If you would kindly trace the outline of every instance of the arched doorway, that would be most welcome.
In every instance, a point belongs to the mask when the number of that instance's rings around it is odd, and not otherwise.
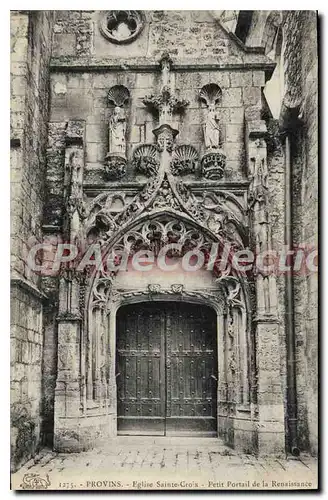
[[[152,435],[217,436],[217,381],[218,375],[217,352],[217,317],[215,311],[208,306],[183,302],[155,301],[122,306],[117,313],[116,371],[117,391],[117,434]]]

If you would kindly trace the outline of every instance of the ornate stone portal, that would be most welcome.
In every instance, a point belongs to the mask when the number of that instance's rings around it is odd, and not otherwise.
[[[188,108],[188,101],[178,98],[171,76],[173,62],[166,53],[160,61],[161,88],[159,93],[144,98],[143,102],[158,119],[158,125],[153,131],[155,140],[153,144],[141,144],[134,149],[132,159],[136,171],[149,179],[131,198],[120,192],[100,193],[83,211],[73,195],[77,185],[82,201],[82,179],[76,168],[77,160],[82,162],[83,140],[79,142],[79,151],[68,151],[71,192],[68,196],[67,213],[74,213],[76,221],[70,227],[71,234],[94,235],[101,247],[102,253],[115,267],[111,270],[105,269],[87,277],[72,271],[66,273],[60,283],[59,339],[55,415],[55,449],[60,450],[86,449],[109,436],[116,436],[116,312],[122,305],[139,301],[182,301],[210,305],[217,313],[218,374],[217,405],[218,434],[231,446],[249,453],[280,453],[284,448],[283,397],[278,384],[270,386],[271,374],[279,379],[278,346],[278,328],[275,279],[272,275],[249,273],[244,275],[233,270],[228,259],[226,266],[221,269],[217,254],[228,243],[234,251],[250,248],[271,249],[271,240],[268,222],[267,177],[265,124],[248,121],[246,139],[248,154],[248,201],[245,205],[246,189],[240,186],[240,198],[225,186],[211,187],[204,182],[201,192],[192,189],[179,177],[196,173],[200,155],[194,145],[176,144],[179,132],[173,125],[173,115],[181,114]],[[172,257],[179,257],[196,248],[203,253],[204,262],[214,262],[197,284],[182,273],[176,273],[170,281],[161,275],[128,285],[119,269],[123,250],[128,248],[131,259],[137,250],[153,250],[156,256],[164,244],[182,243],[182,253]],[[220,180],[224,175],[226,156],[222,148],[221,128],[216,109],[223,91],[215,84],[208,84],[201,89],[199,96],[205,103],[205,122],[199,126],[203,133],[205,151],[199,162],[203,179]],[[129,92],[124,86],[114,86],[107,96],[114,106],[109,123],[109,151],[106,159],[107,179],[118,180],[125,174],[128,163],[126,152],[126,123]],[[113,210],[113,199],[119,200],[119,209]],[[250,307],[255,294],[256,310]]]

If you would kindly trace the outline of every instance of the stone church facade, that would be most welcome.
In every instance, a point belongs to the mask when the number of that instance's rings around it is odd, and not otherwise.
[[[198,248],[208,264],[213,247],[221,251],[228,242],[234,252],[279,252],[281,248],[316,248],[318,183],[317,148],[317,13],[304,11],[11,11],[11,89],[12,283],[11,372],[12,462],[15,470],[45,445],[60,451],[80,451],[98,446],[117,434],[193,435],[214,436],[242,453],[279,455],[304,451],[317,454],[317,273],[240,272],[231,267],[205,266],[188,272],[178,266],[168,273],[157,264],[150,273],[130,268],[135,252],[153,252],[156,261],[165,245],[170,245],[170,266]],[[59,243],[74,243],[80,248],[97,242],[103,259],[117,258],[120,250],[129,248],[128,270],[80,269],[69,262],[55,270],[51,265]],[[48,248],[37,254],[42,273],[30,269],[28,255],[34,245],[46,242]]]

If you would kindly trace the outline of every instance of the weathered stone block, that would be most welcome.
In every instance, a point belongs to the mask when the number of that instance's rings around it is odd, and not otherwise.
[[[223,90],[222,95],[222,106],[225,107],[241,107],[242,105],[242,89],[240,88],[228,88]]]
[[[242,143],[243,141],[244,132],[243,125],[241,124],[227,124],[226,127],[226,141],[229,142],[238,143]]]
[[[265,83],[265,73],[266,72],[257,70],[252,72],[252,84],[253,86],[264,87]]]
[[[230,74],[230,83],[231,87],[238,87],[251,86],[252,84],[252,72],[250,71],[231,71]]]
[[[242,108],[234,108],[230,109],[230,123],[234,124],[235,123],[243,123],[244,121],[244,108],[240,107]]]
[[[70,56],[76,54],[76,34],[60,33],[54,33],[53,42],[53,56]]]
[[[260,107],[261,107],[261,89],[257,87],[243,87],[243,102],[245,106],[252,105],[256,105]]]

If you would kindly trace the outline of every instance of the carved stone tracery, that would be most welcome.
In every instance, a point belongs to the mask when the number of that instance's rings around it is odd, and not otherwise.
[[[128,11],[107,11],[102,17],[100,24],[100,31],[110,42],[117,44],[126,44],[132,42],[142,31],[144,24],[144,16],[142,11],[137,11],[132,10]]]

